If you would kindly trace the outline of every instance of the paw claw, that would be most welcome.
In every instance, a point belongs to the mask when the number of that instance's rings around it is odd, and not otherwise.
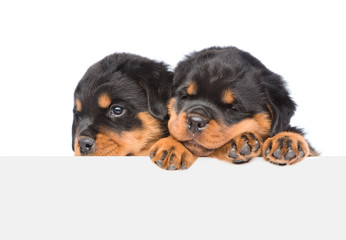
[[[256,139],[255,145],[254,143],[253,151],[255,152],[259,149],[260,145],[258,141]]]
[[[233,158],[238,158],[239,157],[236,152],[236,151],[234,146],[230,152],[229,151],[228,157]]]
[[[295,156],[296,158],[296,155],[293,150],[289,149],[285,156],[285,160],[288,161],[294,158]]]
[[[173,161],[174,157],[175,159],[175,154],[173,153],[170,158],[170,164],[167,168],[166,170],[177,170],[177,169],[174,164]]]
[[[278,149],[273,153],[273,156],[277,158],[277,159],[281,159],[282,157],[281,151],[282,150]]]
[[[155,161],[155,164],[162,168],[163,168],[162,160],[157,160],[159,161]]]
[[[173,165],[175,164],[170,164],[168,168],[165,170],[177,170],[177,168]]]
[[[235,159],[231,161],[235,164],[242,164],[248,162],[246,161],[241,160]]]
[[[248,155],[252,152],[251,151],[250,147],[246,142],[240,151],[240,154],[243,155]]]
[[[265,150],[265,155],[268,156],[270,152],[270,148],[267,148],[266,152]]]
[[[252,158],[251,157],[247,157],[247,158],[244,159],[246,160],[240,159],[235,159],[231,161],[235,164],[241,164],[249,162]]]
[[[186,154],[183,154],[181,158],[181,169],[183,170],[188,169],[188,168],[185,163],[185,160],[184,160],[186,156]]]
[[[272,148],[272,142],[269,142],[268,146],[265,152],[265,156],[268,156],[269,155]]]

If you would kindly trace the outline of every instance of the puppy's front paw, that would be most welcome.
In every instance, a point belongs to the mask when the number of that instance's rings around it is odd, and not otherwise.
[[[264,159],[274,164],[281,165],[291,165],[296,163],[302,160],[309,155],[309,149],[308,144],[302,135],[296,133],[288,132],[282,132],[272,137],[267,139],[264,144],[262,150],[262,154]]]
[[[197,156],[194,155],[188,150],[179,142],[170,136],[165,138],[161,139],[153,145],[149,151],[151,160],[157,165],[162,168],[168,170],[181,170],[189,168],[196,160]]]
[[[217,151],[213,156],[219,159],[224,160],[231,162],[235,164],[240,164],[245,163],[249,161],[254,157],[260,156],[261,150],[262,142],[260,137],[254,133],[248,132],[240,135],[236,137]]]

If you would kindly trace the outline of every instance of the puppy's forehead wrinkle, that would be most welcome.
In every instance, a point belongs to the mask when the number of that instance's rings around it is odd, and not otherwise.
[[[105,75],[95,76],[91,76],[86,79],[87,86],[90,95],[103,90],[104,91],[107,89],[109,89],[122,84],[123,82],[127,82],[131,80],[126,76],[125,76],[118,72],[114,73]]]
[[[216,65],[214,66],[209,66],[206,68],[201,69],[196,71],[192,71],[187,75],[189,80],[190,78],[195,79],[204,84],[208,83],[207,82],[211,84],[215,82],[222,82],[220,81],[231,83],[241,81],[246,77],[248,73],[246,69],[239,67],[230,67],[229,65],[219,66],[221,65]]]
[[[199,99],[197,100],[192,100],[190,101],[186,104],[184,106],[181,110],[183,111],[187,111],[187,110],[192,108],[196,106],[203,107],[203,108],[207,113],[208,116],[213,119],[218,116],[222,115],[222,113],[212,102],[205,99]]]
[[[141,100],[146,98],[143,88],[134,80],[118,72],[110,75],[98,79],[94,79],[91,77],[84,78],[81,82],[81,86],[83,86],[79,88],[78,94],[83,101],[90,102],[94,102],[97,106],[99,96],[103,94],[107,94],[110,99],[122,99],[126,101],[128,100],[132,101],[135,95],[136,100],[141,104]]]

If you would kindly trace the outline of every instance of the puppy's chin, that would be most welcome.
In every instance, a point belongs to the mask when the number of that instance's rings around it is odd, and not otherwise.
[[[189,151],[198,156],[204,157],[208,156],[212,153],[213,153],[215,149],[208,149],[200,145],[193,140],[191,140],[183,142],[184,145]]]

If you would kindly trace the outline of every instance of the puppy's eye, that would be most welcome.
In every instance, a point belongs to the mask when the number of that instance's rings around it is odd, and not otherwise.
[[[178,97],[183,100],[188,99],[190,98],[190,94],[189,96],[188,93],[185,91],[181,91],[176,95],[180,96]]]
[[[182,99],[188,99],[189,97],[189,95],[187,94],[183,94],[179,97]]]
[[[111,110],[110,114],[112,115],[110,116],[118,117],[124,114],[125,110],[122,106],[116,105],[112,105],[110,110]]]
[[[237,111],[237,109],[233,104],[229,104],[228,107],[229,110],[233,111]]]

